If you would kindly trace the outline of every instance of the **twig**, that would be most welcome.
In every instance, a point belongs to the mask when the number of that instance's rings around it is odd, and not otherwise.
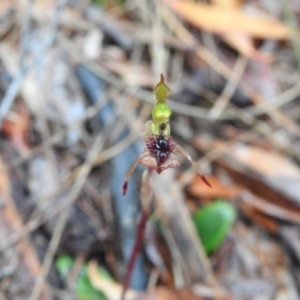
[[[44,284],[55,254],[60,241],[61,236],[67,221],[68,220],[69,210],[66,210],[61,213],[55,227],[50,243],[47,250],[40,274],[33,289],[32,293],[29,299],[32,300],[38,300],[42,291]]]
[[[299,213],[291,211],[288,210],[277,205],[275,205],[260,198],[254,195],[247,191],[241,193],[239,197],[241,201],[246,203],[258,210],[269,216],[277,218],[284,221],[291,222],[292,222],[299,225],[300,223],[300,218]]]
[[[209,113],[209,115],[212,119],[216,119],[220,116],[236,90],[240,81],[242,75],[246,67],[248,60],[245,56],[240,56],[235,64],[235,65],[226,85],[218,99],[216,100],[214,105],[211,109]]]
[[[238,117],[241,121],[251,126],[256,125],[255,128],[257,130],[269,140],[274,146],[283,151],[288,151],[300,159],[300,154],[297,148],[292,145],[288,146],[284,145],[276,138],[276,134],[273,133],[273,128],[266,123],[258,120],[251,114],[246,111],[234,109],[226,112],[230,113],[230,118],[234,118]],[[85,63],[83,59],[71,46],[65,37],[60,34],[59,38],[69,53],[77,59],[83,62],[85,66],[104,80],[108,82],[118,89],[124,86],[123,85],[122,81],[99,65],[93,62]],[[169,107],[175,112],[189,116],[206,119],[209,118],[208,114],[209,110],[176,102],[169,100]],[[219,68],[222,70],[221,74],[228,74],[229,77],[231,73],[229,69],[213,56],[209,52],[205,50],[197,55],[204,54],[208,56],[207,60],[212,64],[214,68]],[[129,89],[129,93],[146,102],[153,103],[153,95],[150,93],[141,89],[136,88],[132,94]],[[185,30],[181,24],[178,29],[185,38],[186,39],[193,37]],[[218,119],[225,119],[229,116],[222,116]],[[194,41],[190,41],[190,46],[192,43]],[[196,49],[200,51],[201,47]],[[264,106],[263,102],[260,106]],[[235,105],[230,104],[231,107]],[[284,124],[280,124],[281,127]]]
[[[166,7],[161,7],[161,13],[166,23],[175,34],[192,49],[194,50],[196,54],[215,70],[219,74],[226,78],[230,77],[232,71],[216,57],[203,46],[199,44],[197,40],[186,29]],[[244,82],[240,82],[239,86],[244,93],[250,98],[255,105],[260,104],[264,110],[275,123],[285,128],[295,135],[295,136],[300,137],[300,127],[291,119],[287,115],[277,108],[273,109],[272,105],[270,104],[261,96],[253,89]]]
[[[19,233],[15,235],[10,237],[4,244],[0,245],[0,252],[4,250],[20,240],[22,238],[26,236],[43,224],[51,219],[71,205],[74,200],[67,198],[66,201],[59,203],[51,208],[48,214],[41,218],[40,214],[29,221],[23,226],[23,230]],[[137,135],[135,130],[129,133],[124,139],[112,146],[99,153],[94,162],[94,166],[98,166],[108,160],[125,150],[125,149],[137,139]],[[40,202],[43,202],[56,195],[62,192],[60,188],[56,188],[50,191],[48,195],[43,198]],[[123,110],[119,110],[120,114],[125,114],[125,120],[130,123],[130,125],[136,124],[137,120],[136,119],[133,123],[128,116],[128,111]],[[72,174],[66,177],[62,182],[64,185],[72,183],[74,175]],[[145,120],[141,120],[142,123]],[[78,174],[76,171],[77,176],[78,178]]]
[[[29,70],[33,68],[38,64],[45,54],[47,50],[53,43],[55,39],[58,25],[59,18],[62,10],[66,3],[66,0],[57,0],[59,1],[55,10],[52,22],[50,23],[49,33],[33,58],[25,67],[21,62],[19,73],[14,79],[8,88],[4,97],[2,100],[0,107],[0,128],[2,123],[13,104],[19,91],[24,80]]]
[[[44,283],[53,259],[55,253],[62,235],[65,226],[67,221],[69,210],[67,209],[61,213],[59,220],[55,227],[55,229],[48,248],[42,267],[41,276],[34,286],[33,291],[31,295],[30,300],[38,300]],[[93,164],[101,147],[103,147],[106,129],[99,134],[94,143],[87,156],[86,162],[84,163],[79,172],[76,180],[72,187],[67,199],[66,203],[68,203],[67,208],[69,208],[76,200],[83,187],[88,176],[93,166]]]
[[[86,62],[84,58],[75,50],[73,45],[61,34],[59,34],[58,38],[61,43],[68,53],[77,60],[81,62],[84,66],[104,80],[105,82],[109,82],[112,86],[119,90],[124,89],[124,84],[122,80],[118,78],[110,72],[105,69],[98,64],[94,62]],[[209,119],[208,113],[209,111],[208,109],[197,107],[176,102],[172,100],[168,100],[169,105],[172,110],[173,111],[179,114],[196,117],[197,118]],[[128,94],[135,96],[140,100],[148,103],[153,104],[153,94],[145,90],[136,87],[133,91],[129,89],[127,90]],[[234,115],[229,111],[225,111],[227,112],[218,119],[231,119]]]
[[[25,60],[26,50],[28,51],[29,47],[27,45],[29,40],[30,26],[31,17],[31,13],[35,0],[27,0],[26,3],[26,7],[23,14],[21,24],[21,29],[20,48],[20,66],[23,67],[24,65]]]
[[[151,26],[152,39],[151,40],[152,65],[153,70],[157,79],[161,73],[166,74],[166,69],[168,57],[164,42],[165,31],[163,26],[161,17],[158,11],[158,7],[155,2],[143,1],[149,5],[153,4],[153,14],[149,15]]]
[[[273,145],[282,151],[287,151],[292,154],[296,157],[300,158],[300,154],[297,148],[292,145],[287,146],[282,144],[276,137],[273,128],[269,126],[266,122],[263,122],[255,118],[255,116],[249,112],[238,109],[234,109],[226,112],[230,112],[230,118],[234,118],[238,117],[241,121],[249,125],[254,126],[255,130],[256,130],[266,137]],[[187,105],[169,100],[170,107],[173,111],[183,115],[192,116],[198,118],[208,119],[209,118],[208,114],[209,110],[193,106]],[[102,78],[110,83],[114,86],[119,89],[122,84],[118,79],[109,72],[105,70],[100,66],[94,63],[87,63],[85,66]],[[138,97],[138,98],[147,102],[152,102],[153,95],[146,91],[137,88],[133,94]],[[219,119],[226,119],[229,117],[221,115]],[[230,107],[234,107],[234,105],[230,103]],[[69,53],[74,55],[74,51]],[[265,105],[262,102],[261,106]]]
[[[19,157],[15,158],[10,161],[5,163],[4,167],[0,166],[0,171],[4,170],[6,171],[11,169],[12,168],[16,167],[21,164],[24,163],[35,156],[36,155],[48,149],[61,142],[63,138],[65,138],[66,132],[67,134],[67,129],[63,129],[53,135],[46,140],[44,140],[42,145],[32,148],[30,152],[24,157]],[[86,108],[85,114],[83,120],[84,121],[90,120],[93,117],[108,103],[106,98],[104,96],[103,99],[99,99],[95,104],[90,107]]]
[[[298,81],[295,85],[276,96],[270,100],[270,104],[271,102],[273,106],[274,107],[270,109],[276,109],[274,108],[280,107],[291,102],[300,96],[300,81]],[[257,104],[257,105],[244,109],[253,115],[257,116],[265,112],[262,108],[263,104]]]
[[[291,40],[297,63],[298,67],[299,70],[300,68],[300,50],[299,35],[297,18],[291,6],[291,2],[289,1],[284,1],[280,0],[283,7],[283,16],[285,20],[285,21],[289,26],[291,33]]]
[[[171,229],[167,226],[160,226],[160,229],[162,233],[164,239],[171,254],[172,260],[172,271],[174,278],[174,284],[175,288],[179,289],[184,287],[185,283],[184,271],[187,269],[183,269],[183,258],[177,245],[175,241],[174,236]],[[156,213],[158,219],[163,217],[164,211],[160,211]]]
[[[221,149],[217,148],[215,148],[205,153],[197,162],[201,167],[201,168],[205,170],[206,166],[210,164],[217,159],[221,157],[230,151],[233,146],[238,142],[248,142],[258,137],[258,133],[255,134],[255,130],[256,129],[252,128],[248,130],[231,139],[226,141],[226,146]],[[190,168],[179,178],[180,186],[183,188],[190,182],[195,175],[195,171],[194,168]],[[196,144],[198,143],[196,142],[192,142],[196,148],[198,148]]]
[[[200,281],[209,284],[215,283],[215,279],[211,267],[210,263],[204,251],[198,236],[191,220],[190,215],[183,200],[179,185],[174,184],[174,172],[168,169],[168,172],[164,172],[164,176],[153,176],[153,186],[155,186],[154,193],[156,201],[156,206],[159,214],[163,213],[163,217],[161,219],[162,225],[170,228],[173,234],[173,237],[182,258],[181,262],[184,267],[189,280],[189,284],[195,283]]]

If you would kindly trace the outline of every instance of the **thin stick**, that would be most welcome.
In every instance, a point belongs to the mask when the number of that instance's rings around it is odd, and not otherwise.
[[[64,202],[59,203],[53,206],[47,215],[42,218],[40,215],[32,218],[23,226],[23,230],[17,234],[15,234],[8,239],[3,245],[0,245],[0,253],[9,247],[17,242],[22,238],[26,236],[43,224],[50,220],[62,211],[68,208],[75,200],[71,198],[67,198]],[[110,147],[99,153],[97,157],[94,162],[93,166],[98,166],[110,159],[121,152],[125,149],[136,140],[137,136],[133,127],[129,135],[122,140],[116,144]],[[50,193],[43,197],[41,201],[45,201],[54,196],[62,192],[62,187],[55,187]],[[67,186],[71,184],[75,178],[74,173],[73,173],[62,180],[63,184]],[[124,111],[120,113],[123,116],[128,114],[128,111]],[[81,172],[76,169],[75,174],[79,174]],[[146,121],[143,119],[147,116],[143,116],[141,122]],[[129,121],[128,119],[128,125],[132,125]],[[100,149],[97,150],[100,151]]]
[[[61,238],[62,234],[63,231],[67,221],[68,220],[69,210],[66,210],[61,213],[58,221],[55,227],[54,232],[52,237],[45,257],[40,275],[35,285],[31,295],[30,300],[38,300],[42,291],[45,281],[53,260],[53,258],[55,254]]]
[[[214,106],[210,109],[209,116],[213,119],[217,119],[222,113],[226,107],[226,106],[236,90],[240,81],[242,75],[247,65],[248,60],[245,56],[240,56],[235,64],[232,72],[230,76],[226,85],[221,94],[215,102]]]
[[[186,29],[166,7],[161,6],[161,12],[162,16],[166,23],[175,34],[189,47],[194,50],[197,55],[213,68],[218,73],[225,78],[230,77],[231,71],[229,67],[228,67],[203,46],[199,44],[192,34]],[[247,83],[241,82],[239,84],[240,89],[250,98],[254,105],[260,104],[262,108],[265,112],[274,122],[280,126],[285,128],[295,135],[295,136],[300,137],[300,128],[297,123],[292,120],[288,115],[281,110],[277,108],[272,107],[268,102],[251,87]]]
[[[53,234],[43,263],[40,280],[36,282],[31,295],[30,300],[38,300],[50,268],[56,251],[59,245],[60,240],[64,229],[68,219],[68,215],[71,205],[75,202],[79,195],[98,156],[98,152],[102,150],[109,131],[111,131],[111,127],[115,124],[113,119],[110,119],[106,124],[104,128],[98,135],[92,147],[88,153],[85,163],[82,166],[77,174],[76,180],[72,187],[67,199],[66,202],[65,210],[60,213],[60,217],[57,223]]]
[[[60,0],[55,11],[53,20],[51,24],[50,31],[46,38],[42,44],[39,50],[32,60],[25,66],[21,65],[19,73],[14,79],[8,88],[6,93],[1,103],[0,110],[0,128],[2,123],[8,112],[12,106],[21,87],[26,75],[27,75],[28,71],[35,67],[41,59],[45,54],[46,50],[52,45],[55,39],[58,25],[58,21],[60,16],[60,12],[66,3],[66,0]]]
[[[233,109],[231,108],[236,106],[229,102],[231,110],[226,109],[222,115],[217,119],[234,119],[237,117],[243,122],[252,126],[256,125],[255,129],[268,139],[276,148],[282,151],[287,151],[291,154],[299,158],[300,157],[298,149],[294,145],[284,146],[278,141],[273,131],[274,129],[266,123],[255,118],[255,115],[247,112],[247,110]],[[83,65],[103,79],[104,81],[108,82],[118,90],[123,86],[122,81],[101,66],[91,62],[85,62],[81,56],[67,39],[60,33],[59,40],[63,45],[63,46],[70,55],[81,62]],[[180,114],[205,119],[210,119],[208,114],[209,110],[207,109],[179,103],[169,100],[169,105],[173,112],[176,112]],[[206,60],[214,69],[217,68],[221,69],[220,75],[224,77],[230,76],[230,70],[221,62],[215,57],[210,55],[212,54],[201,47],[196,51],[200,51],[198,54],[199,56],[204,55]],[[148,103],[153,103],[153,96],[150,92],[140,89],[135,89],[134,92],[129,91],[129,94],[136,96],[139,99]],[[184,37],[186,41],[190,36],[189,32],[183,29],[180,23],[180,27],[175,29],[181,31],[181,33]],[[255,104],[259,105],[261,110],[264,111],[264,106],[262,102],[261,104]],[[191,47],[196,46],[191,40]],[[203,54],[200,50],[203,49]]]
[[[43,263],[40,280],[36,282],[31,295],[30,300],[38,300],[51,265],[57,248],[59,244],[64,228],[66,224],[69,211],[69,209],[62,212],[59,220],[55,227],[55,229],[52,237]],[[71,208],[70,207],[78,197],[79,193],[80,193],[93,166],[93,163],[96,158],[99,151],[103,146],[104,142],[104,136],[105,130],[99,134],[94,143],[87,156],[86,162],[84,164],[81,168],[78,174],[77,179],[74,184],[69,194],[66,202],[68,203],[67,208]]]

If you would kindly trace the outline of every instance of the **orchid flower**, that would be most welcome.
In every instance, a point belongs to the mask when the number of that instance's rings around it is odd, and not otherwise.
[[[127,194],[128,182],[138,164],[142,164],[152,170],[154,170],[159,174],[165,170],[171,168],[175,168],[181,166],[181,161],[175,154],[179,153],[190,161],[190,162],[196,169],[205,184],[211,187],[210,183],[206,179],[201,170],[199,165],[192,159],[188,152],[181,147],[171,136],[171,131],[169,122],[172,112],[166,103],[166,98],[170,95],[170,90],[164,82],[164,77],[161,73],[161,79],[154,90],[154,94],[156,98],[156,104],[152,111],[152,119],[146,123],[146,131],[144,135],[144,139],[146,146],[143,152],[141,153],[125,175],[125,181],[123,185],[123,195]]]

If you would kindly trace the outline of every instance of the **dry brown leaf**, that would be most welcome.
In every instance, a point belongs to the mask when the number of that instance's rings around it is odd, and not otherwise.
[[[278,232],[278,222],[274,219],[261,213],[250,204],[245,202],[241,202],[239,206],[247,217],[254,222],[273,234]]]
[[[184,2],[180,0],[165,0],[168,5],[179,15],[192,24],[207,31],[218,34],[239,34],[243,33],[255,38],[277,39],[282,40],[289,39],[290,35],[289,29],[285,24],[274,18],[267,16],[252,16],[238,9],[230,9],[215,5],[209,5],[198,2],[197,3],[191,2]]]
[[[253,147],[240,144],[232,148],[230,152],[230,156],[234,157],[237,161],[241,163],[245,166],[257,172],[262,175],[269,176],[277,176],[283,178],[298,179],[300,183],[300,170],[295,163],[294,163],[281,154],[274,152],[268,151],[261,148]]]
[[[226,156],[230,157],[245,168],[249,169],[263,176],[271,177],[271,176],[283,178],[295,179],[300,180],[300,168],[283,154],[274,151],[266,150],[262,148],[253,146],[249,146],[241,143],[236,143],[231,145],[227,145],[225,141],[218,140],[214,140],[210,141],[199,138],[194,138],[192,142],[195,147],[203,151],[207,151],[212,149],[219,150],[221,154],[223,152]]]
[[[290,160],[283,154],[272,151],[267,151],[262,148],[244,145],[240,143],[229,145],[224,141],[216,140],[212,141],[204,140],[196,137],[193,141],[193,145],[201,151],[207,151],[214,149],[223,153],[222,158],[217,160],[218,165],[227,172],[235,183],[248,189],[258,196],[279,206],[287,209],[300,211],[299,207],[300,203],[300,169],[298,165]]]
[[[244,34],[228,34],[222,36],[223,40],[229,45],[235,49],[240,53],[249,58],[255,60],[265,63],[270,63],[274,60],[274,56],[270,54],[262,52],[263,51],[257,50],[254,46],[253,39],[248,36]]]
[[[17,211],[15,205],[14,201],[11,194],[11,189],[8,175],[5,170],[3,162],[0,156],[0,198],[2,202],[2,206],[0,208],[0,235],[2,239],[4,239],[15,234],[19,234],[22,229],[22,220]],[[28,278],[31,282],[40,275],[41,270],[41,266],[37,255],[35,249],[27,238],[25,238],[20,241],[16,247],[10,248],[3,250],[4,252],[7,251],[11,254],[16,255],[20,255],[22,252],[21,259],[19,265],[24,264],[27,270]],[[48,293],[48,287],[46,286],[42,294],[41,299],[52,299]],[[8,255],[4,255],[5,258]]]
[[[187,288],[179,290],[175,290],[164,287],[158,287],[153,291],[147,292],[146,296],[142,299],[169,300],[175,300],[173,299],[184,300],[188,299],[191,300],[204,300],[208,298],[204,297],[206,298],[197,295],[193,292],[191,288]],[[218,299],[225,299],[224,297],[222,298],[221,297]]]
[[[293,222],[296,224],[300,225],[300,216],[299,209],[295,210],[294,210],[290,207],[287,208],[281,207],[278,205],[273,204],[271,201],[267,201],[261,198],[256,196],[250,192],[246,191],[242,193],[241,193],[240,197],[242,201],[250,205],[254,208],[258,210],[267,215],[289,222]]]
[[[222,36],[223,40],[229,45],[245,56],[251,59],[267,63],[273,62],[274,58],[272,55],[264,53],[258,50],[254,46],[254,42],[252,38],[248,35],[244,34],[239,34],[227,34]],[[210,1],[215,5],[229,9],[233,9],[236,10],[241,8],[242,1],[238,0],[214,0]]]
[[[7,179],[7,174],[5,171],[1,170],[0,173],[0,197],[2,200],[3,201],[4,199],[4,204],[7,205],[9,205],[10,201],[7,201],[8,198],[9,200],[11,196],[10,195],[11,192],[8,177]],[[1,158],[0,163],[1,169],[3,166],[2,159]]]
[[[270,201],[278,203],[280,205],[284,205],[283,196],[286,198],[299,205],[300,201],[300,184],[299,186],[300,178],[300,169],[297,165],[282,154],[270,151],[267,151],[261,148],[237,144],[231,150],[229,154],[230,159],[234,159],[237,164],[242,167],[244,173],[250,175],[249,179],[247,184],[243,183],[251,189],[256,194]],[[266,185],[275,192],[276,192],[277,196],[270,190],[268,196],[264,195],[263,188],[258,188],[260,184]],[[258,186],[254,187],[254,182],[250,184],[252,175]],[[273,196],[269,196],[271,192]]]
[[[4,120],[1,130],[5,133],[12,143],[17,150],[23,155],[27,155],[30,151],[31,147],[28,140],[28,134],[30,126],[30,122],[29,113],[24,103],[20,101],[15,107],[18,112],[10,112],[7,119]]]
[[[200,176],[195,176],[191,183],[188,187],[188,191],[192,196],[207,198],[211,199],[220,198],[232,199],[236,198],[239,192],[239,188],[235,186],[231,185],[226,185],[221,182],[216,176],[211,176],[207,177],[208,180],[211,184],[213,188],[211,188],[202,183]]]
[[[211,0],[210,2],[213,4],[223,7],[230,8],[239,8],[243,2],[242,0]]]

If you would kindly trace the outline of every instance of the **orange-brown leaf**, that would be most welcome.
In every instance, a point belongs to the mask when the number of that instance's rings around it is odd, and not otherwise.
[[[263,51],[257,50],[254,46],[253,39],[247,35],[243,34],[230,34],[226,35],[223,35],[223,40],[229,45],[235,49],[240,53],[249,58],[255,60],[265,63],[270,63],[274,60],[274,56],[270,54],[262,52]]]
[[[10,113],[8,118],[4,120],[1,130],[7,135],[11,142],[14,146],[22,155],[27,155],[30,151],[31,147],[28,140],[28,134],[30,126],[30,122],[29,113],[26,107],[23,102],[19,102],[15,107],[18,113]]]
[[[240,144],[232,148],[230,155],[235,158],[238,162],[242,164],[246,167],[256,172],[261,175],[268,177],[276,177],[285,178],[296,179],[300,181],[300,168],[294,163],[285,156],[279,153],[275,152],[268,151],[257,147],[253,147]]]
[[[188,2],[184,2],[180,0],[166,0],[167,4],[179,15],[187,21],[200,28],[213,33],[220,34],[240,33],[247,34],[252,37],[259,38],[277,39],[281,40],[290,38],[290,33],[288,28],[285,24],[274,18],[267,16],[252,16],[238,9],[229,9],[225,7],[214,5],[209,5],[197,2],[198,3]]]
[[[226,185],[221,182],[217,177],[213,176],[209,176],[208,179],[211,184],[214,188],[211,188],[203,184],[201,179],[199,176],[195,176],[188,188],[189,193],[194,196],[196,197],[213,199],[217,198],[221,198],[232,199],[236,198],[239,192],[239,188],[233,185]]]
[[[239,8],[241,5],[243,1],[241,0],[211,0],[211,4],[212,3],[219,6],[230,8]]]

